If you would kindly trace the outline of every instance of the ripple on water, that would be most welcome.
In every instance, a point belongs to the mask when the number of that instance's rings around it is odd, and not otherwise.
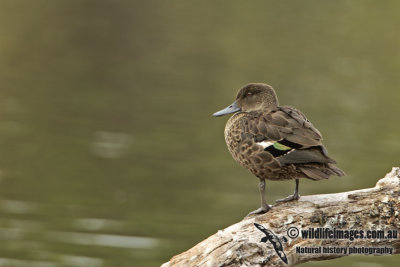
[[[149,249],[153,248],[158,244],[158,240],[154,238],[142,237],[105,234],[88,233],[70,232],[54,231],[50,231],[45,234],[49,240],[53,241],[69,243],[82,245],[99,246],[115,247],[124,248]]]
[[[66,255],[62,254],[57,256],[59,262],[46,261],[32,260],[24,260],[8,258],[0,258],[0,266],[26,267],[62,267],[66,266],[83,267],[100,267],[104,265],[104,261],[102,259],[90,257],[79,256],[71,255]]]
[[[0,200],[0,212],[8,216],[4,218],[0,218],[0,238],[2,241],[2,252],[0,256],[0,266],[61,267],[69,266],[80,267],[100,267],[106,265],[106,259],[94,257],[91,255],[72,255],[64,254],[64,251],[53,251],[61,248],[52,249],[54,242],[67,245],[85,245],[91,251],[97,251],[99,247],[127,249],[151,249],[159,244],[159,240],[154,238],[111,234],[122,229],[129,228],[129,222],[114,219],[92,218],[64,218],[68,221],[58,226],[49,227],[52,220],[48,221],[40,215],[47,211],[48,206],[44,203],[38,203],[16,200]],[[70,229],[66,230],[53,230],[68,225]],[[17,257],[14,255],[22,255]]]
[[[73,225],[74,226],[80,230],[94,231],[105,230],[114,230],[121,229],[124,225],[124,223],[120,221],[116,220],[105,219],[95,218],[77,218],[79,219],[74,219],[72,223]]]
[[[24,214],[35,213],[38,209],[38,205],[35,204],[35,203],[23,201],[15,200],[8,200],[2,199],[0,202],[0,210],[5,212],[19,214]]]

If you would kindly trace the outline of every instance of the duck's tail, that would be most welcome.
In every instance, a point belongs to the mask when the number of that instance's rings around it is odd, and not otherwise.
[[[326,163],[328,164],[309,164],[299,167],[301,171],[307,178],[315,180],[327,179],[332,175],[339,176],[343,176],[345,175],[344,171],[330,163]]]

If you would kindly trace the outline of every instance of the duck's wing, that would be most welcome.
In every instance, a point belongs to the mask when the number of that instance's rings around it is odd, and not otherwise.
[[[254,139],[255,143],[262,146],[264,151],[269,152],[272,156],[278,160],[281,165],[290,164],[313,163],[334,163],[336,162],[327,155],[327,151],[322,144],[322,136],[319,132],[305,116],[305,115],[295,108],[284,106],[286,107],[279,107],[267,113],[262,113],[254,114],[253,118],[248,120],[246,126],[247,132],[251,134]]]
[[[276,111],[271,114],[271,119],[268,123],[275,126],[280,133],[281,137],[289,141],[299,145],[303,148],[314,146],[322,145],[322,135],[312,124],[306,117],[302,112],[292,107],[285,106],[283,107],[279,107]]]

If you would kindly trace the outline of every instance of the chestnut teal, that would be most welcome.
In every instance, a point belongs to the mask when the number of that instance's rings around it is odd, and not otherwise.
[[[261,83],[251,83],[240,89],[234,102],[226,108],[213,114],[213,116],[221,116],[233,113],[226,124],[224,133],[227,146],[232,156],[239,164],[259,178],[259,187],[261,198],[261,207],[248,214],[257,214],[264,213],[271,209],[271,205],[267,204],[265,196],[265,179],[278,181],[294,179],[296,184],[294,194],[276,202],[282,202],[296,200],[300,198],[298,190],[300,177],[315,180],[327,179],[332,175],[343,176],[344,172],[333,164],[337,162],[328,156],[327,150],[322,143],[322,135],[305,116],[301,111],[289,106],[280,106],[274,89],[269,85]]]

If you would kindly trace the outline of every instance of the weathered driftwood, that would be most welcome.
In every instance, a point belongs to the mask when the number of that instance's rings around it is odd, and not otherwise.
[[[288,236],[296,234],[296,230],[288,228],[295,227],[301,231],[311,228],[325,228],[341,230],[364,230],[364,237],[367,230],[398,230],[400,226],[400,168],[394,168],[385,177],[379,180],[374,188],[331,194],[304,196],[298,201],[277,204],[268,213],[244,218],[242,221],[216,233],[187,251],[175,256],[168,262],[163,264],[162,267],[182,266],[290,266],[309,261],[326,260],[349,255],[349,250],[330,253],[307,250],[315,253],[303,253],[298,249],[303,248],[303,252],[309,248],[352,248],[356,247],[360,250],[364,247],[369,249],[376,248],[382,249],[379,253],[388,254],[392,248],[392,254],[400,253],[400,241],[399,237],[392,239],[335,239],[303,239],[301,233],[296,239]],[[272,232],[265,234],[256,227],[254,223],[261,225]],[[365,254],[361,251],[358,251],[356,255]],[[284,253],[279,251],[280,243]],[[276,252],[272,242],[278,248]],[[278,256],[277,251],[281,254],[282,258]],[[285,255],[288,263],[284,262]],[[271,233],[276,235],[275,240]]]

